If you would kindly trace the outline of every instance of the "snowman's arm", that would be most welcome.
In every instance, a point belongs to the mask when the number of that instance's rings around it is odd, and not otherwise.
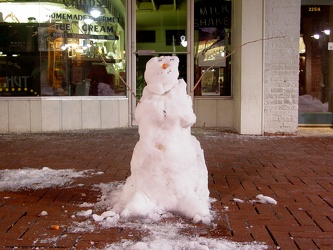
[[[180,118],[180,126],[184,128],[192,126],[196,121],[196,116],[191,109],[190,111],[189,109],[189,112],[185,113],[185,115]]]
[[[187,84],[186,83],[184,80],[185,79],[179,79],[177,88],[180,88],[180,92],[182,96],[178,99],[182,101],[181,102],[180,105],[182,110],[184,111],[182,116],[180,118],[180,126],[184,128],[191,126],[196,122],[196,116],[193,111],[192,102],[192,97],[187,94],[186,89]]]
[[[163,107],[163,102],[161,102],[157,99],[151,98],[142,98],[138,104],[135,110],[135,120],[139,123],[141,123],[141,120],[144,120],[150,123],[156,123],[163,122],[165,118],[165,110]]]

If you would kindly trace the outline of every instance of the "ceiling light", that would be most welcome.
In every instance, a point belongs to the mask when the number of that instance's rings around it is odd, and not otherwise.
[[[330,35],[330,30],[328,29],[324,29],[326,30],[321,31],[327,35]]]
[[[92,17],[96,18],[104,14],[102,9],[100,8],[92,8],[90,12],[90,13]]]
[[[315,34],[312,36],[310,36],[316,39],[319,39],[320,37],[320,35],[319,34]]]

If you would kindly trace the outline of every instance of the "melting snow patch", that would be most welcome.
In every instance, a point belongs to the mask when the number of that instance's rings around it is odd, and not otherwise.
[[[6,169],[0,171],[0,190],[7,190],[16,191],[22,189],[39,189],[53,187],[66,186],[71,183],[73,178],[85,177],[88,171],[81,171],[79,172],[72,169],[54,170],[47,167],[44,167],[41,169],[26,168],[22,169]]]
[[[74,222],[68,229],[68,231],[72,233],[87,232],[93,232],[95,229],[95,225],[90,222],[92,221],[88,220],[87,221],[79,222]]]
[[[162,221],[161,219],[173,217],[171,213],[160,214],[157,220],[150,218],[142,218],[136,221],[132,221],[122,220],[120,216],[111,209],[119,194],[119,190],[123,185],[123,183],[112,183],[108,184],[101,184],[94,187],[98,187],[102,190],[102,195],[99,202],[94,207],[99,210],[104,209],[105,212],[98,214],[92,213],[91,216],[87,216],[86,222],[76,223],[76,227],[72,226],[70,231],[75,232],[94,231],[94,225],[98,225],[104,228],[110,228],[114,227],[123,228],[128,228],[144,232],[145,237],[134,240],[123,240],[107,245],[103,250],[121,250],[125,249],[134,250],[181,250],[185,249],[192,250],[216,250],[225,249],[232,250],[236,249],[249,250],[259,250],[268,249],[268,246],[263,243],[257,242],[246,242],[244,243],[234,242],[221,238],[208,238],[202,237],[197,234],[190,234],[186,233],[187,229],[190,231],[198,226],[196,225],[187,223],[180,220],[171,222]],[[228,211],[228,206],[224,208]]]
[[[60,238],[56,237],[52,237],[54,238],[49,238],[40,240],[40,243],[46,244],[49,243],[53,243],[58,242],[56,241]]]
[[[140,226],[142,230],[146,231],[150,234],[139,241],[124,240],[120,242],[107,245],[104,250],[116,250],[120,249],[139,250],[155,249],[166,250],[180,250],[184,249],[193,250],[211,250],[230,249],[228,250],[236,249],[249,250],[256,249],[254,250],[269,249],[266,245],[257,242],[245,243],[239,243],[233,242],[223,239],[216,239],[201,237],[194,235],[182,235],[179,231],[191,226],[181,223],[155,223],[151,224],[145,224],[144,226]]]

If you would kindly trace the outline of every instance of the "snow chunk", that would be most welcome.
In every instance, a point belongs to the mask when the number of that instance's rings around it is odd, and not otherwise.
[[[78,212],[77,215],[78,216],[87,217],[91,215],[92,214],[92,210],[90,208],[89,210],[83,211]]]
[[[94,221],[99,222],[103,220],[104,220],[105,217],[95,214],[91,215],[93,216]]]
[[[237,203],[244,203],[244,200],[236,198],[233,198],[233,202],[234,201]]]
[[[274,199],[268,196],[265,196],[261,194],[260,194],[255,197],[260,200],[257,202],[259,202],[263,204],[272,204],[276,205],[277,203],[278,202]]]
[[[48,214],[48,212],[46,211],[42,211],[40,214],[40,216],[47,216]]]
[[[106,211],[104,212],[100,215],[104,217],[104,218],[108,217],[112,217],[116,216],[116,213],[113,211]]]
[[[101,224],[105,227],[112,227],[116,226],[119,220],[120,217],[117,213],[115,216],[111,217],[107,217],[104,224]]]

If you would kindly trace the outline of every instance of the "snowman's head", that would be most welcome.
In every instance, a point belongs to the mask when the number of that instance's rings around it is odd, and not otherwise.
[[[179,70],[178,72],[179,58],[175,56],[163,56],[159,57],[154,57],[149,60],[146,65],[146,70],[144,74],[145,80],[147,84],[148,90],[152,93],[161,95],[167,92],[175,86],[178,82]]]

